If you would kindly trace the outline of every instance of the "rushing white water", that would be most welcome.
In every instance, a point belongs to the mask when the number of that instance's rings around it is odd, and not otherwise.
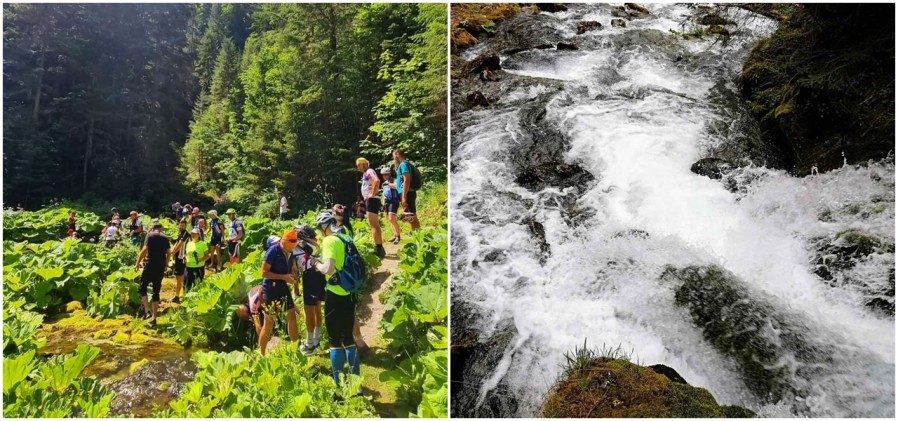
[[[546,119],[571,139],[566,161],[579,164],[596,177],[596,182],[577,200],[578,207],[595,212],[585,223],[571,226],[553,199],[566,193],[550,187],[536,193],[518,185],[506,155],[513,153],[521,135],[519,105],[551,90],[536,82],[509,95],[490,110],[465,112],[466,128],[453,131],[452,228],[465,240],[464,247],[453,247],[453,260],[462,259],[465,270],[453,278],[453,295],[472,304],[483,318],[477,329],[487,338],[503,320],[512,319],[517,333],[494,371],[486,374],[481,397],[502,379],[521,403],[518,415],[534,415],[561,370],[564,354],[581,344],[621,346],[644,364],[664,364],[674,368],[691,384],[708,389],[720,403],[745,406],[764,416],[790,416],[800,406],[808,416],[895,416],[894,319],[865,309],[863,294],[849,285],[833,288],[813,274],[813,247],[817,240],[852,228],[894,244],[894,165],[886,162],[847,168],[801,179],[762,166],[745,168],[737,178],[741,192],[732,194],[721,182],[691,173],[690,167],[715,140],[708,138],[708,126],[724,118],[710,102],[713,87],[723,82],[729,91],[750,45],[773,29],[771,22],[757,21],[726,46],[714,41],[687,41],[669,34],[666,40],[700,59],[700,65],[677,64],[656,45],[633,45],[618,49],[610,38],[643,29],[680,30],[681,17],[691,12],[683,5],[652,5],[652,16],[628,22],[629,28],[607,28],[571,38],[596,47],[564,52],[551,50],[522,53],[507,72],[561,81],[565,88],[548,102]],[[804,393],[803,401],[765,402],[747,389],[737,361],[719,352],[706,340],[685,309],[674,304],[674,286],[658,281],[665,266],[718,265],[735,274],[759,298],[790,315],[814,344],[824,344],[840,351],[815,379],[793,377],[789,381]],[[576,20],[611,21],[609,6],[589,5],[548,16],[546,22],[571,37]],[[849,275],[880,283],[894,282],[894,253],[877,254],[856,264]],[[522,216],[530,216],[544,225],[550,255],[542,256]],[[802,364],[785,348],[781,363],[789,367]],[[486,263],[483,256],[497,249],[507,257]],[[618,235],[634,228],[648,233],[648,237]]]

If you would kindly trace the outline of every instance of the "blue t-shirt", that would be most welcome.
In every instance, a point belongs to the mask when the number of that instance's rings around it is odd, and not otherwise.
[[[403,161],[399,166],[397,170],[397,190],[400,195],[404,192],[403,184],[404,180],[403,179],[403,174],[409,174],[411,177],[411,169],[408,161]]]
[[[266,262],[271,266],[270,270],[272,273],[284,275],[291,273],[293,259],[286,256],[285,257],[282,245],[279,243],[274,245],[266,252],[264,260]],[[262,286],[266,287],[270,287],[274,285],[274,281],[267,278],[263,278]],[[285,281],[279,280],[275,280],[282,283]]]
[[[212,218],[210,224],[212,231],[212,239],[215,240],[221,240],[222,234],[222,233],[217,232],[216,229],[219,225],[222,225],[222,232],[223,230],[223,225],[220,220],[221,219],[216,218]]]

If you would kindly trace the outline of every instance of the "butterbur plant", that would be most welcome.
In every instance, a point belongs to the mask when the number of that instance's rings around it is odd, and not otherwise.
[[[81,373],[96,357],[100,351],[97,347],[82,344],[71,354],[52,357],[42,362],[34,350],[3,358],[3,416],[9,418],[19,418],[104,417],[108,415],[114,394],[92,377],[79,377]]]

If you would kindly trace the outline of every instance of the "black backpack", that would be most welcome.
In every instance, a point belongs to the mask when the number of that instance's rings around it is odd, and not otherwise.
[[[423,183],[422,179],[422,175],[416,166],[412,165],[410,161],[406,161],[406,162],[410,168],[411,182],[411,189],[416,191],[421,189]]]

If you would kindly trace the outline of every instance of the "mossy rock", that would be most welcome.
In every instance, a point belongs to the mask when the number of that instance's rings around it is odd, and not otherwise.
[[[66,304],[66,313],[72,313],[78,310],[84,310],[83,304],[79,301],[72,301]]]
[[[836,244],[848,249],[850,254],[860,256],[865,256],[873,253],[882,247],[881,241],[874,237],[859,232],[857,231],[849,230],[841,232],[836,235]]]
[[[123,332],[117,332],[116,334],[112,336],[111,340],[115,343],[120,344],[124,344],[129,342],[130,340],[130,335],[127,334]]]
[[[637,365],[623,359],[609,360],[599,358],[592,361],[585,369],[573,371],[554,386],[539,414],[544,417],[600,418],[723,418],[737,414],[755,416],[752,412],[744,408],[720,406],[706,389],[672,381],[649,368]]]

